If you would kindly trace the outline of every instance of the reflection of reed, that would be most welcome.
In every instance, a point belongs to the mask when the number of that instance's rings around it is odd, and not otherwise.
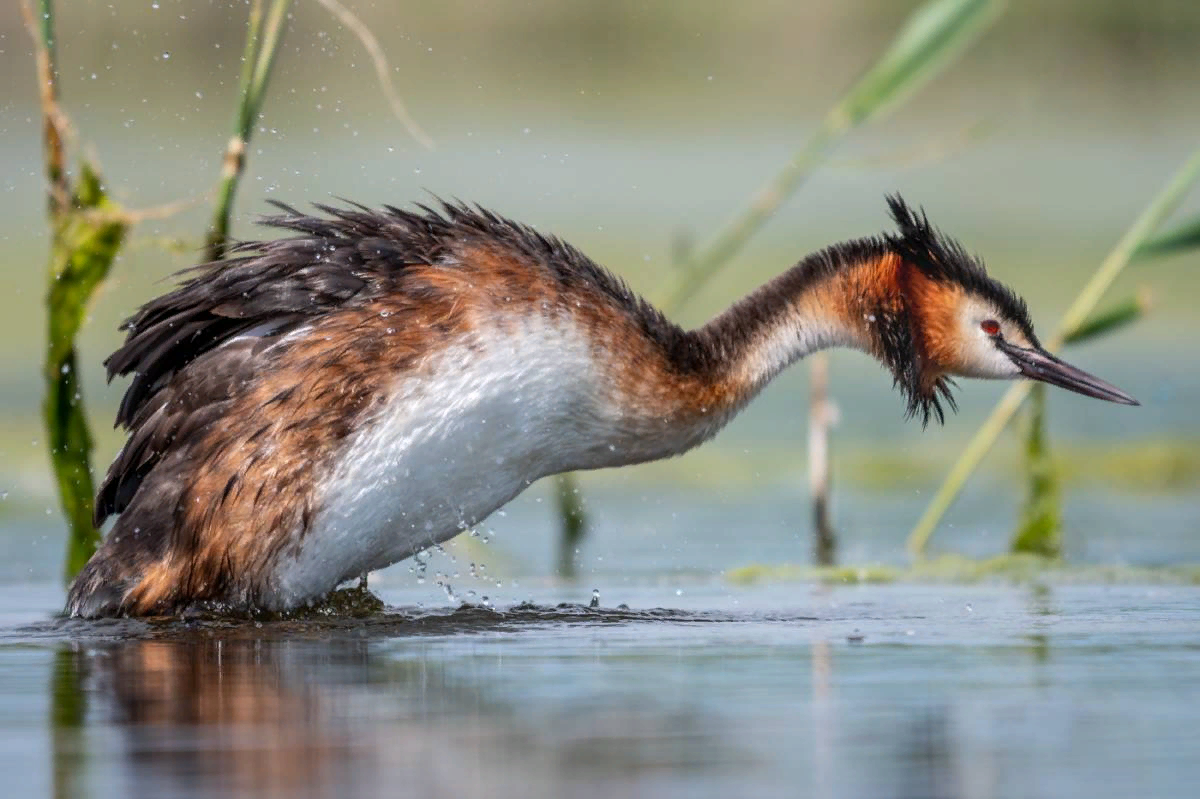
[[[78,666],[79,659],[76,650],[64,648],[55,653],[51,689],[51,735],[53,796],[58,799],[88,795],[80,784],[80,777],[85,765],[84,753],[81,744],[81,732],[87,712],[85,693],[81,690],[81,682]]]
[[[814,640],[811,651],[813,735],[813,796],[817,799],[829,799],[834,796],[833,786],[835,729],[835,712],[833,706],[832,683],[833,664],[830,644],[825,640]]]

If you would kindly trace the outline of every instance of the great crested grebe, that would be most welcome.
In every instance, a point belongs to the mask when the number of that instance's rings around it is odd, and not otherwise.
[[[116,419],[130,434],[97,493],[95,524],[120,513],[114,527],[69,589],[66,611],[75,616],[172,614],[200,602],[235,609],[289,610],[320,599],[345,581],[404,559],[483,520],[539,478],[561,472],[633,464],[681,454],[713,436],[782,369],[815,350],[841,345],[871,353],[891,372],[912,416],[943,421],[943,402],[953,408],[949,377],[1032,378],[1115,403],[1137,404],[1132,396],[1047,354],[1038,342],[1022,299],[986,274],[982,264],[894,196],[888,204],[899,231],[836,245],[809,256],[695,331],[680,328],[607,271],[564,242],[476,207],[453,203],[417,211],[319,206],[320,217],[283,206],[263,223],[294,235],[237,246],[232,259],[196,267],[178,288],[149,302],[125,323],[127,341],[106,362],[109,376],[133,374]]]

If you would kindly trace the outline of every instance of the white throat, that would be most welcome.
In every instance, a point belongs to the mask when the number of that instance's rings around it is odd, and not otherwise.
[[[760,342],[756,342],[750,356],[742,363],[740,377],[751,390],[746,400],[750,399],[783,370],[811,353],[834,347],[846,347],[863,350],[867,347],[859,333],[825,319],[802,319],[797,315],[769,330]]]

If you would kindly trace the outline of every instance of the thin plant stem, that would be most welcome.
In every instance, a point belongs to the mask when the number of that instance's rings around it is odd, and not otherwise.
[[[750,204],[721,229],[708,246],[681,264],[680,283],[663,307],[669,311],[679,310],[730,261],[796,191],[829,154],[853,130],[886,114],[945,67],[998,16],[1004,5],[1000,0],[932,0],[915,11],[884,53],[826,114],[820,126],[794,156],[759,190]]]
[[[248,138],[253,120],[249,100],[250,90],[253,80],[262,29],[263,15],[262,0],[252,0],[247,21],[247,33],[242,55],[241,69],[239,79],[238,97],[241,98],[235,117],[235,131],[241,138]]]
[[[389,64],[382,47],[367,25],[337,0],[316,0],[359,39],[372,61],[380,86],[392,109],[393,113],[405,128],[409,135],[428,151],[434,149],[434,143],[431,137],[416,123],[395,88],[391,78]]]
[[[245,168],[246,152],[262,107],[271,72],[275,63],[291,0],[274,0],[264,17],[262,0],[252,0],[247,26],[247,34],[239,83],[239,105],[235,117],[234,132],[227,146],[223,160],[217,200],[206,243],[206,259],[210,261],[220,260],[225,253],[236,192]]]
[[[668,311],[675,311],[686,305],[743,247],[796,191],[840,139],[845,127],[833,128],[829,116],[826,121],[785,166],[776,173],[758,192],[745,210],[731,220],[702,252],[682,264],[680,284],[664,305]]]
[[[814,536],[814,560],[818,565],[831,566],[836,562],[837,540],[831,517],[831,495],[830,430],[836,418],[836,408],[829,396],[828,357],[826,353],[817,353],[812,358],[810,369],[811,377],[808,452],[810,494],[812,501]]]
[[[35,59],[41,106],[43,113],[43,136],[44,166],[49,188],[50,214],[55,215],[63,212],[69,205],[70,192],[65,169],[65,139],[67,126],[58,104],[58,76],[54,27],[55,15],[52,0],[39,0],[38,8],[39,20],[35,22],[32,8],[27,0],[22,0],[22,9],[26,23],[35,45]]]
[[[243,131],[248,141],[262,106],[271,74],[277,60],[278,48],[281,39],[291,0],[275,0],[272,4],[266,18],[256,62],[250,85],[250,104],[249,113],[243,123]]]
[[[1143,211],[1104,260],[1061,319],[1047,347],[1051,351],[1057,351],[1074,331],[1084,324],[1099,301],[1142,244],[1181,203],[1189,189],[1200,176],[1200,149],[1196,149],[1164,188]],[[910,534],[907,543],[909,554],[915,558],[923,557],[930,537],[946,512],[956,499],[967,479],[975,470],[1029,394],[1032,384],[1026,380],[1011,386],[961,453]]]

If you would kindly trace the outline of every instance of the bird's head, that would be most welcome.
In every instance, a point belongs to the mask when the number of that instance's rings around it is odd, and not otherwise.
[[[944,420],[943,401],[954,409],[951,378],[1015,379],[1023,377],[1044,382],[1090,397],[1133,406],[1139,402],[1116,387],[1065,362],[1046,351],[1037,338],[1024,301],[1010,289],[988,275],[981,262],[967,253],[958,243],[940,234],[922,213],[913,212],[899,197],[890,197],[888,206],[900,230],[885,237],[886,246],[897,258],[893,291],[903,298],[904,318],[890,336],[888,330],[879,330],[880,354],[908,399],[908,411],[927,422],[931,416]]]

